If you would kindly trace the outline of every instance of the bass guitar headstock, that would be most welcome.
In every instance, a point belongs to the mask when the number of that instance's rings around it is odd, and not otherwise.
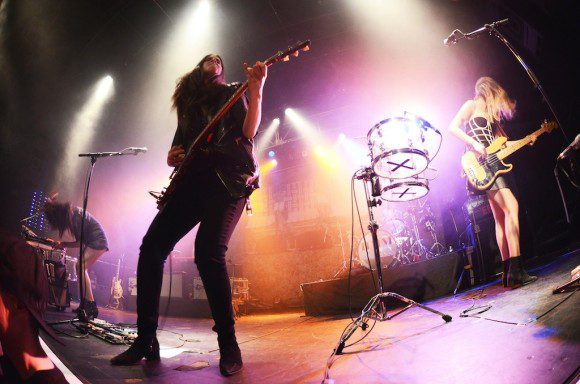
[[[544,120],[541,125],[541,129],[546,132],[549,133],[553,130],[558,127],[558,123],[555,121],[550,121]]]
[[[284,61],[289,61],[291,56],[297,57],[302,50],[304,52],[309,51],[311,43],[309,39],[296,44],[289,48],[284,51],[280,51],[266,60],[265,63],[268,66],[277,62]]]

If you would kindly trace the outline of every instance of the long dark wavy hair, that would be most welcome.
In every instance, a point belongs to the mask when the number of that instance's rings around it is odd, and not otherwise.
[[[60,203],[48,198],[44,205],[44,213],[47,220],[51,227],[58,230],[60,236],[61,238],[63,234],[67,229],[72,230],[72,204],[69,202]]]
[[[216,54],[208,54],[199,62],[193,70],[178,79],[174,93],[172,97],[173,105],[173,109],[176,109],[179,125],[188,125],[191,120],[192,111],[197,108],[210,105],[214,102],[226,86],[225,79],[225,70],[222,58]],[[213,56],[219,58],[222,67],[222,71],[220,75],[209,78],[204,78],[204,74],[202,70],[203,63]]]

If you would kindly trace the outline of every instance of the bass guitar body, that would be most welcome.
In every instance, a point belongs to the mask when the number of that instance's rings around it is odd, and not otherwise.
[[[496,154],[503,146],[506,142],[506,138],[502,137],[493,141],[486,149],[487,157],[482,160],[477,152],[473,151],[469,151],[464,154],[461,159],[462,168],[468,180],[470,187],[478,191],[484,191],[490,188],[498,177],[502,174],[510,172],[513,168],[513,164],[507,164],[498,158]]]
[[[462,169],[468,180],[469,186],[478,191],[484,191],[489,189],[500,175],[512,171],[513,164],[506,164],[503,160],[508,156],[529,144],[533,144],[540,135],[546,132],[550,132],[559,125],[553,121],[544,121],[541,125],[539,129],[522,139],[508,143],[506,137],[500,137],[494,140],[485,150],[487,155],[485,159],[481,159],[478,153],[473,151],[469,151],[464,154],[461,159]]]
[[[476,152],[468,151],[462,157],[461,162],[463,170],[471,187],[479,191],[484,191],[490,188],[498,177],[502,174],[510,172],[513,168],[513,164],[507,164],[496,158],[494,162],[484,161],[480,161]]]

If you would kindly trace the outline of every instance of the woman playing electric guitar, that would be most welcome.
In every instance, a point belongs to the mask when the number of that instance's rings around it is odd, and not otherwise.
[[[465,102],[453,119],[449,127],[449,131],[463,141],[483,158],[487,156],[486,148],[499,136],[508,137],[500,124],[502,120],[511,120],[515,112],[516,102],[509,98],[508,94],[496,81],[489,77],[482,77],[476,81],[474,98]],[[518,202],[512,191],[513,179],[510,174],[501,174],[485,192],[492,210],[495,222],[496,236],[502,259],[503,269],[502,282],[504,287],[518,287],[535,281],[537,277],[528,275],[522,266],[522,258],[520,250],[520,233],[518,213]],[[530,143],[534,142],[535,138]]]

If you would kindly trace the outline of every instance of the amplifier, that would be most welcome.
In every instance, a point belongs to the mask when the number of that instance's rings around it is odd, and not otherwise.
[[[486,195],[475,195],[469,197],[464,206],[467,213],[470,217],[481,218],[486,218],[492,215],[491,207],[487,199]],[[478,232],[476,228],[474,232]]]
[[[182,298],[184,290],[183,284],[184,282],[183,273],[173,273],[171,281],[171,298]],[[163,281],[161,291],[161,297],[169,297],[169,288],[170,274],[166,272],[163,276]],[[137,277],[130,277],[128,280],[128,291],[130,296],[137,296]]]
[[[234,300],[237,299],[242,302],[246,302],[250,300],[249,289],[249,284],[248,279],[242,278],[230,278],[230,282],[232,291],[232,296]],[[200,277],[193,277],[193,300],[207,300],[207,296],[201,279]]]

